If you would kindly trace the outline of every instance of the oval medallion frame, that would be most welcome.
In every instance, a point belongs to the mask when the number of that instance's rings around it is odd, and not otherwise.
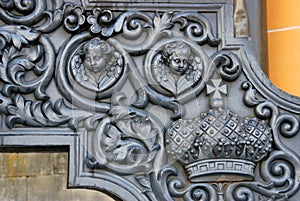
[[[97,37],[91,36],[88,32],[84,32],[84,33],[76,35],[66,42],[63,49],[61,49],[59,53],[58,60],[56,75],[57,79],[57,85],[66,99],[71,103],[80,107],[97,112],[101,112],[108,111],[110,107],[109,104],[100,101],[107,98],[111,97],[114,91],[118,91],[122,87],[126,80],[127,63],[126,56],[122,55],[124,52],[118,44],[114,44],[114,40],[110,39],[105,41],[111,45],[119,52],[122,57],[123,64],[123,68],[119,78],[116,82],[101,90],[94,89],[89,86],[84,86],[77,81],[74,77],[74,75],[70,66],[71,61],[74,57],[78,53],[80,48],[90,40]]]
[[[209,73],[208,69],[211,63],[211,60],[207,54],[200,45],[196,44],[192,41],[185,38],[177,37],[162,40],[157,43],[153,47],[146,56],[144,63],[145,68],[144,69],[145,76],[150,86],[156,91],[166,96],[176,97],[181,103],[185,103],[196,97],[203,89],[204,85],[203,81],[203,77],[206,77],[206,73]],[[189,85],[182,90],[179,89],[177,93],[167,89],[167,85],[162,84],[158,82],[153,68],[153,60],[160,54],[162,54],[163,48],[169,44],[173,44],[178,42],[184,44],[190,48],[191,57],[200,59],[200,65],[198,73],[199,78],[196,79],[195,82],[191,80],[190,83],[184,83]],[[184,78],[189,76],[188,73],[192,73],[193,69],[187,69],[177,81],[176,85],[184,79]],[[163,62],[162,65],[166,65]],[[192,65],[190,63],[188,65]]]

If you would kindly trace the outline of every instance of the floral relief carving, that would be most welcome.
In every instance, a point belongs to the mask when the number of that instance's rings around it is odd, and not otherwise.
[[[110,112],[110,116],[105,118],[100,121],[95,131],[94,142],[93,144],[95,152],[95,156],[90,158],[89,161],[90,166],[97,168],[101,168],[105,167],[113,171],[121,172],[125,174],[132,174],[140,172],[144,172],[153,168],[153,165],[157,165],[161,164],[163,159],[156,155],[158,152],[163,150],[160,144],[162,136],[163,127],[159,121],[152,119],[150,115],[142,111],[131,108],[124,107],[120,105],[114,105]],[[118,96],[124,96],[124,94],[118,94]],[[152,164],[153,160],[156,160],[155,164]]]
[[[45,87],[49,82],[54,70],[54,52],[50,42],[45,36],[41,35],[35,30],[29,27],[23,26],[2,26],[0,32],[2,44],[1,51],[2,58],[1,63],[1,79],[6,83],[2,90],[4,94],[8,96],[15,92],[25,93],[34,91],[35,96],[39,99],[47,99],[47,95],[45,93]],[[26,75],[31,72],[35,72],[35,77],[30,80],[26,79]],[[43,49],[47,53],[43,55]],[[34,43],[40,43],[38,44],[31,45]]]
[[[174,3],[158,4],[160,11],[156,11],[145,2],[146,9],[110,9],[103,6],[88,9],[78,1],[64,2],[48,2],[41,0],[16,1],[0,1],[0,18],[3,23],[0,27],[0,110],[3,121],[0,134],[4,146],[15,139],[23,143],[15,146],[29,146],[32,141],[37,145],[66,146],[70,147],[70,184],[107,191],[124,200],[155,200],[159,201],[182,200],[267,200],[288,200],[299,191],[300,155],[290,148],[286,139],[296,138],[299,133],[299,119],[300,109],[291,100],[285,101],[274,95],[266,80],[262,81],[256,77],[261,71],[255,66],[247,40],[230,38],[234,34],[226,33],[224,26],[233,27],[233,23],[228,18],[233,2],[219,3],[211,2],[187,11],[187,4],[179,4],[184,7],[162,11],[165,5],[175,5]],[[51,142],[44,143],[44,136],[54,136]],[[32,132],[35,138],[25,136]]]

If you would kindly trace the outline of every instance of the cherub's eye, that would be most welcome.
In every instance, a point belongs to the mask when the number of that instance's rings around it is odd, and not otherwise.
[[[180,59],[176,59],[175,61],[177,64],[180,63]]]
[[[100,57],[99,56],[95,56],[94,59],[95,61],[99,61],[100,59]]]
[[[90,62],[89,63],[91,62],[91,58],[89,57],[87,57],[85,58],[86,62]]]

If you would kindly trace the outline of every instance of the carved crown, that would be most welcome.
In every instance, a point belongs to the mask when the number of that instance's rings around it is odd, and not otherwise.
[[[221,107],[214,107],[215,102],[220,106],[220,101],[215,97],[212,103],[212,109],[206,112],[200,114],[200,116],[189,120],[179,120],[173,123],[166,133],[166,143],[167,151],[175,159],[179,159],[185,166],[190,181],[205,181],[209,180],[218,181],[227,181],[229,176],[231,180],[251,180],[254,176],[254,170],[257,162],[266,157],[271,150],[273,139],[271,129],[267,121],[254,118],[243,118],[234,113],[229,110],[222,109]]]

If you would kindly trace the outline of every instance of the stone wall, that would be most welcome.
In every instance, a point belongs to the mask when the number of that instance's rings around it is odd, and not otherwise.
[[[114,200],[102,193],[94,190],[74,189],[67,189],[68,154],[64,152],[60,153],[0,153],[0,200],[3,201],[87,201],[111,201]]]

